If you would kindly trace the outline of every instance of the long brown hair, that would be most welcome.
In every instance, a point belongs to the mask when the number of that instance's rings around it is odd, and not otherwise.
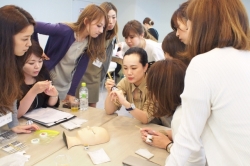
[[[144,38],[147,39],[154,40],[152,41],[159,42],[153,37],[155,36],[153,36],[146,30],[145,26],[143,26],[144,32]]]
[[[178,52],[182,52],[185,51],[185,44],[181,42],[177,36],[175,35],[175,31],[173,31],[168,34],[167,35],[164,39],[162,43],[162,49],[163,51],[168,53],[171,57],[176,58],[176,57],[178,53]]]
[[[117,21],[113,29],[111,30],[107,30],[106,35],[106,40],[108,40],[114,38],[116,35],[117,37],[118,30],[118,26]],[[109,14],[107,13],[111,10],[114,10],[116,13],[116,18],[117,16],[117,8],[110,2],[104,2],[99,6],[101,7],[105,10],[107,14]]]
[[[187,65],[189,64],[190,60],[187,56],[183,55],[183,54],[185,51],[186,45],[180,41],[178,37],[177,38],[176,33],[177,32],[173,31],[168,34],[167,35],[164,39],[162,43],[162,51],[163,49],[164,53],[168,53],[171,57],[178,59],[182,61]]]
[[[15,100],[21,97],[21,92],[20,87],[23,80],[23,76],[22,72],[18,70],[17,61],[14,51],[15,44],[14,41],[14,35],[18,34],[21,31],[25,28],[30,25],[35,25],[35,22],[32,16],[28,12],[21,8],[17,6],[11,5],[7,5],[0,8],[0,64],[1,68],[0,73],[0,81],[1,79],[0,88],[0,113],[5,114],[9,111],[13,111],[13,104]]]
[[[190,1],[189,0],[185,2],[180,5],[178,9],[174,12],[171,18],[171,26],[173,30],[177,31],[177,27],[178,29],[179,27],[177,23],[177,19],[183,23],[185,25],[187,24],[187,20],[188,20],[186,13],[187,8]]]
[[[194,0],[189,3],[187,10],[187,14],[188,18],[191,22],[191,27],[189,36],[190,40],[190,43],[188,47],[188,54],[193,57],[199,54],[207,52],[215,48],[232,47],[236,49],[243,50],[250,50],[249,22],[247,14],[245,8],[240,0]]]
[[[86,27],[85,22],[84,20],[87,19],[89,23],[90,23],[95,20],[97,20],[99,23],[103,17],[105,20],[105,24],[106,28],[104,30],[102,34],[95,38],[93,38],[89,36],[88,47],[87,51],[88,57],[89,55],[91,59],[94,60],[97,58],[99,58],[99,60],[104,60],[106,56],[105,40],[106,36],[106,30],[108,23],[107,15],[105,10],[101,7],[97,5],[93,4],[90,4],[83,10],[75,23],[64,23],[67,25],[72,28],[74,32],[78,33],[80,31],[85,30]]]
[[[148,72],[146,80],[148,92],[148,99],[154,103],[154,110],[153,115],[154,117],[171,116],[173,115],[176,109],[180,104],[181,106],[181,101],[180,94],[183,92],[184,88],[184,81],[185,73],[187,66],[181,61],[177,59],[166,59],[168,60],[163,60],[155,62],[150,68]]]

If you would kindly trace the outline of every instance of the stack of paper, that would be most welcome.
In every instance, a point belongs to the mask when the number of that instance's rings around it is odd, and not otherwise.
[[[41,108],[33,110],[30,112],[26,113],[23,117],[31,120],[47,127],[51,127],[52,126],[68,120],[75,117],[75,116],[69,113],[65,112],[55,109],[48,107],[46,108]]]

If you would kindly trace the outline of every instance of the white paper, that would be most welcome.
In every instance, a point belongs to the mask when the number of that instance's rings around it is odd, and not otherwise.
[[[146,149],[138,149],[135,153],[141,156],[147,158],[145,159],[149,159],[153,157],[155,155],[151,153]]]
[[[69,113],[58,110],[48,107],[46,108],[41,108],[33,110],[30,112],[26,113],[23,117],[25,117],[31,119],[36,120],[49,125],[52,125],[58,122],[62,121],[66,119],[68,119],[75,116]]]
[[[75,118],[69,121],[77,125],[81,125],[89,120],[79,118]]]
[[[9,155],[1,158],[0,159],[1,166],[24,166],[25,162],[27,162],[29,160],[30,156],[31,155],[24,155],[25,151],[20,151],[22,152],[19,152],[12,154]]]
[[[87,152],[91,159],[94,164],[99,164],[107,162],[111,161],[110,160],[110,159],[104,150],[105,149],[99,149],[99,150],[91,152]]]
[[[76,128],[82,127],[81,126],[82,124],[86,122],[87,122],[87,120],[78,118],[75,118],[71,120],[63,123],[61,123],[61,126],[65,128],[65,129],[72,130]]]
[[[0,115],[0,127],[12,121],[12,113],[11,112],[5,115]]]

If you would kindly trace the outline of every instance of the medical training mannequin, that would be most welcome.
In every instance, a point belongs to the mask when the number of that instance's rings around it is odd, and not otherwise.
[[[63,134],[63,138],[66,145],[68,149],[74,146],[80,145],[87,146],[92,145],[96,145],[108,142],[110,139],[110,137],[106,129],[105,129],[101,127],[91,127],[87,126],[86,128],[82,128],[81,130],[77,131],[76,137],[68,136],[64,133]]]

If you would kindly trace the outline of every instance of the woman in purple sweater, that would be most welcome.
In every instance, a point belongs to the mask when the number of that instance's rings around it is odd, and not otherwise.
[[[67,100],[72,102],[74,98],[76,89],[88,65],[89,60],[94,61],[97,59],[101,61],[105,61],[105,36],[106,38],[105,28],[108,22],[107,18],[106,13],[102,8],[96,5],[92,4],[84,9],[80,15],[77,21],[73,23],[61,23],[53,24],[49,23],[37,22],[35,29],[35,37],[38,41],[37,34],[38,33],[50,36],[46,44],[44,52],[48,56],[49,60],[44,62],[46,66],[49,70],[53,84],[59,92],[59,98]]]

